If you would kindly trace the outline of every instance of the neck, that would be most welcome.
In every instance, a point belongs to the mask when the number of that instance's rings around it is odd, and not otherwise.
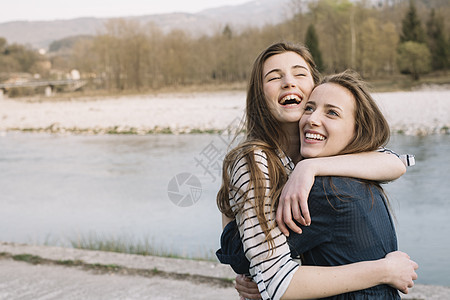
[[[287,139],[288,139],[284,149],[283,149],[288,156],[292,159],[295,164],[301,159],[300,152],[300,136],[299,127],[297,122],[293,123],[289,123],[283,124],[283,130],[286,134]]]

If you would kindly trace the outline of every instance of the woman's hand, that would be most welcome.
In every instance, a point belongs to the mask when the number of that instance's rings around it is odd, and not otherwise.
[[[299,162],[290,176],[281,194],[276,215],[278,226],[283,233],[288,237],[289,233],[287,226],[295,232],[302,233],[301,229],[294,223],[293,218],[304,226],[310,225],[311,221],[307,203],[308,197],[316,176],[339,176],[359,178],[363,179],[381,181],[392,180],[401,176],[405,171],[405,165],[395,155],[382,153],[375,151],[359,153],[344,155],[304,159]]]
[[[293,219],[297,221],[302,225],[309,226],[311,222],[311,219],[307,203],[309,194],[315,179],[315,170],[309,160],[303,160],[298,163],[290,176],[283,189],[280,197],[276,215],[276,219],[279,229],[287,236],[289,236],[289,232],[286,225],[295,232],[300,233],[302,232],[301,228],[297,226]]]
[[[409,255],[403,252],[399,251],[388,253],[385,258],[388,268],[388,276],[385,283],[397,289],[404,294],[408,294],[408,288],[412,288],[414,285],[413,281],[417,279],[417,275],[415,271],[418,269],[418,264],[410,259]]]
[[[251,279],[244,275],[237,275],[236,278],[235,288],[238,292],[242,300],[244,298],[251,299],[261,299],[261,297],[257,286],[256,283],[251,280]]]

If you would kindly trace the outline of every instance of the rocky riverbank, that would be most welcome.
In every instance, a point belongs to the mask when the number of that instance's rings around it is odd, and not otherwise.
[[[35,98],[9,99],[0,100],[0,132],[15,130],[38,132],[89,134],[99,134],[118,133],[122,134],[189,133],[216,132],[232,128],[238,125],[245,107],[245,93],[241,91],[232,92],[216,92],[181,94],[170,94],[96,98],[85,98],[67,99],[49,98],[44,100]],[[450,134],[450,90],[380,93],[374,95],[390,124],[393,132],[411,135],[442,134]]]

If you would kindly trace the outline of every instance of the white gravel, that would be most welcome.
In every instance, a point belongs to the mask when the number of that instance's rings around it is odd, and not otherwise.
[[[169,131],[175,133],[188,132],[192,130],[209,131],[223,130],[231,124],[237,124],[243,113],[245,105],[245,92],[241,91],[229,92],[149,95],[101,98],[75,99],[62,101],[50,98],[42,102],[23,99],[6,99],[0,100],[0,131],[17,130],[30,130],[34,131],[87,133],[128,132],[143,134],[154,132]],[[401,92],[391,93],[380,93],[374,95],[390,124],[392,131],[411,135],[422,134],[449,133],[450,121],[450,90]]]

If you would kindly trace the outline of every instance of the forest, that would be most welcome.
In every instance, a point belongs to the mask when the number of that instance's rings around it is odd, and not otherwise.
[[[404,74],[414,80],[429,73],[445,76],[449,68],[450,25],[445,16],[450,15],[450,6],[447,0],[383,0],[375,1],[323,0],[309,1],[306,8],[303,0],[291,0],[294,16],[283,23],[261,27],[235,28],[226,24],[213,35],[195,36],[180,29],[165,33],[154,23],[143,24],[125,19],[111,19],[106,22],[103,29],[95,36],[77,36],[55,41],[50,45],[48,52],[44,54],[23,45],[9,44],[4,38],[0,38],[0,82],[7,80],[11,73],[29,73],[38,78],[56,78],[75,69],[81,73],[82,78],[90,82],[87,88],[111,91],[130,90],[143,92],[162,88],[195,85],[229,84],[246,81],[253,61],[259,52],[273,42],[288,41],[307,44],[318,66],[324,74],[342,71],[348,68],[356,70],[366,79],[377,79]]]

